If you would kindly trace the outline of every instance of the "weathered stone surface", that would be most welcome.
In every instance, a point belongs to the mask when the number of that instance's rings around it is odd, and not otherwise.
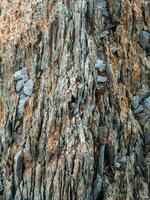
[[[150,199],[150,176],[149,163],[150,141],[150,116],[149,107],[144,105],[150,95],[150,70],[147,33],[150,33],[149,9],[150,1],[109,0],[105,1],[87,0],[27,0],[23,1],[19,0],[0,0],[0,7],[0,141],[0,172],[1,180],[0,199],[53,200],[118,200],[137,199],[141,200]],[[21,86],[16,93],[16,84],[25,79],[25,81],[31,80],[32,84],[25,87],[27,92],[24,93]],[[100,58],[106,65],[106,70],[98,69],[95,65],[95,61]],[[139,96],[140,100],[132,106],[132,96]],[[96,79],[100,76],[100,82]]]

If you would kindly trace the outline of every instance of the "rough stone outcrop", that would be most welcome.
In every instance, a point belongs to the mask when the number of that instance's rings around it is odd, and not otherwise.
[[[27,0],[1,0],[0,5],[0,199],[5,200],[117,200],[150,200],[150,41],[150,17],[149,13],[150,5],[149,0]]]

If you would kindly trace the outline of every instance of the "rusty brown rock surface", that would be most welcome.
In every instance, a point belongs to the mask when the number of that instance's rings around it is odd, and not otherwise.
[[[108,200],[150,200],[150,41],[150,2],[146,0],[110,0],[106,1],[98,0],[1,0],[0,5],[0,199],[5,200]]]

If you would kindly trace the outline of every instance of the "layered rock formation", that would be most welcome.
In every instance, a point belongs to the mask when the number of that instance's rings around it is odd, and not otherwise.
[[[121,200],[132,199],[146,200],[150,199],[149,191],[150,187],[150,54],[150,21],[149,14],[150,2],[145,0],[51,0],[1,0],[0,5],[0,199],[5,200],[98,200]]]

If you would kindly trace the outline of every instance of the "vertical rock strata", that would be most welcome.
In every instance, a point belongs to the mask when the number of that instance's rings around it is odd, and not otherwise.
[[[96,200],[100,199],[109,200],[124,200],[129,199],[150,200],[150,73],[150,2],[145,0],[110,0],[106,1],[94,0],[19,0],[13,1],[1,0],[0,5],[0,200]]]

